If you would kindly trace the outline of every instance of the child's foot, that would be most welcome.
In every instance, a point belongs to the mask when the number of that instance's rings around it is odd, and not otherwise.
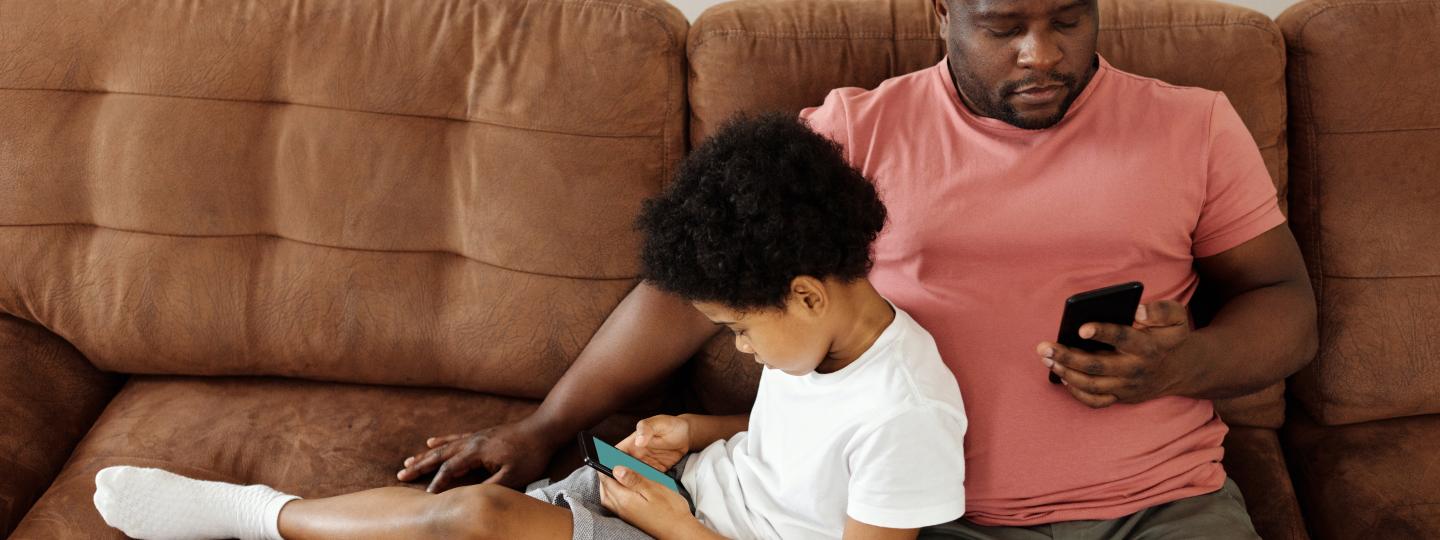
[[[237,538],[243,540],[281,540],[278,530],[278,515],[285,503],[298,498],[261,485],[242,486],[228,483],[196,480],[158,469],[119,466],[103,469],[97,474],[94,503],[107,524],[120,530],[130,537],[151,540],[214,538]]]

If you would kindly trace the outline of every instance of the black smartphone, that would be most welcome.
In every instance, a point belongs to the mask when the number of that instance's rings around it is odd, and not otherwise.
[[[1122,325],[1130,325],[1134,323],[1134,315],[1139,306],[1143,292],[1143,284],[1139,282],[1129,282],[1075,294],[1066,300],[1058,336],[1056,342],[1063,346],[1088,352],[1113,351],[1113,346],[1102,342],[1081,338],[1078,334],[1080,327],[1087,323],[1095,322]],[[1049,379],[1052,384],[1061,384],[1061,379],[1052,370],[1049,374]]]
[[[584,463],[601,473],[614,478],[613,469],[617,466],[624,466],[659,484],[680,494],[689,504],[693,515],[695,509],[693,501],[687,491],[677,479],[618,449],[586,431],[581,431],[578,436]]]

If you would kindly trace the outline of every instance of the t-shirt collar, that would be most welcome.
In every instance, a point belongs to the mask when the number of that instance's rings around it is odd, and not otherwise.
[[[1067,111],[1065,117],[1053,127],[1040,130],[1029,130],[1017,127],[997,119],[981,116],[973,112],[960,99],[948,66],[948,55],[932,68],[935,75],[941,79],[946,96],[961,116],[972,124],[989,129],[1016,132],[1043,132],[1062,127],[1081,112],[1082,107],[1101,84],[1107,72],[1113,69],[1105,58],[1097,53],[1098,66],[1094,75]]]

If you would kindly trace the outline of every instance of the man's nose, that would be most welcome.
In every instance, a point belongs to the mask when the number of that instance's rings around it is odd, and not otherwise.
[[[1053,32],[1043,30],[1028,32],[1020,42],[1017,60],[1018,67],[1045,72],[1053,71],[1063,58],[1064,54]]]

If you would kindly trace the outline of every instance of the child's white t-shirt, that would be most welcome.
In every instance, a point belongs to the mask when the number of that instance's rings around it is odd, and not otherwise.
[[[794,376],[769,368],[763,372],[747,431],[710,445],[687,460],[681,480],[692,495],[701,522],[730,538],[840,538],[848,516],[865,524],[893,528],[914,528],[952,521],[962,516],[965,508],[963,438],[967,423],[957,381],[941,359],[932,337],[903,311],[895,307],[895,318],[873,345],[854,362],[835,373]]]

